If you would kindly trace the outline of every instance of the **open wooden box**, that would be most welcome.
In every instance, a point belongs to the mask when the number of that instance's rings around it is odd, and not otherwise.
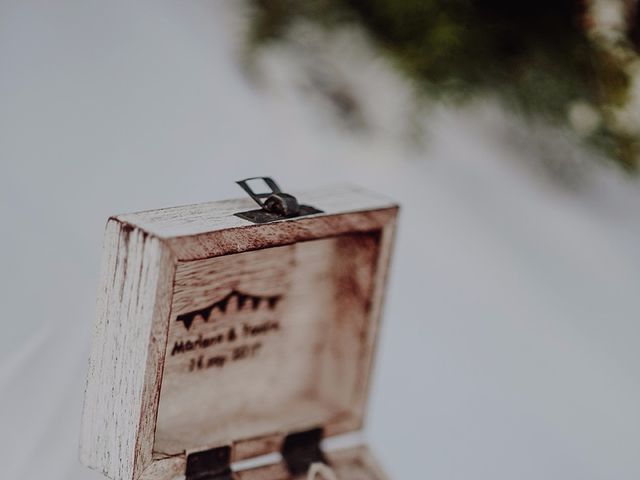
[[[379,196],[356,188],[344,187],[300,194],[298,198],[322,212],[258,224],[235,214],[253,209],[250,198],[120,215],[109,219],[106,229],[98,311],[88,375],[81,441],[81,461],[116,480],[167,480],[177,478],[198,479],[279,480],[305,478],[309,463],[320,458],[331,465],[339,480],[382,480],[386,478],[364,446],[325,453],[320,450],[319,439],[359,430],[363,424],[370,372],[398,206]],[[236,462],[276,452],[282,454],[274,464],[235,471]]]

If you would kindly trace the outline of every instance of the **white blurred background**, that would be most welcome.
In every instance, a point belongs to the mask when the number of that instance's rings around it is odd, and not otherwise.
[[[336,64],[357,62],[360,90],[369,102],[374,128],[366,134],[346,130],[302,84],[287,49],[272,49],[261,58],[262,82],[250,81],[242,68],[243,14],[236,1],[64,1],[0,0],[0,304],[2,308],[0,340],[0,477],[15,480],[73,480],[102,478],[77,463],[79,425],[104,223],[110,214],[243,196],[233,181],[249,176],[272,175],[288,191],[346,181],[385,193],[399,201],[403,207],[365,437],[394,479],[481,480],[637,480],[640,476],[640,194],[638,181],[601,166],[581,167],[579,186],[550,181],[543,150],[527,147],[541,142],[579,165],[589,154],[543,130],[533,133],[489,102],[462,110],[435,108],[422,121],[427,132],[423,147],[406,142],[398,126],[410,102],[405,85],[378,59],[354,42],[343,44]]]

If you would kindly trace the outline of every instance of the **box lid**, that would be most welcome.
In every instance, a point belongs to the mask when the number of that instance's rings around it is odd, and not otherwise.
[[[120,215],[109,219],[106,230],[97,316],[88,376],[81,442],[82,462],[117,480],[172,478],[184,474],[188,454],[228,445],[234,461],[280,450],[286,434],[320,427],[329,436],[361,428],[368,394],[368,382],[398,206],[380,196],[354,187],[337,187],[298,194],[298,199],[322,212],[258,224],[235,215],[255,208],[249,198]]]

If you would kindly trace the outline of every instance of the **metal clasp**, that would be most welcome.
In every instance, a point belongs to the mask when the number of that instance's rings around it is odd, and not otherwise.
[[[234,215],[254,223],[266,223],[282,219],[300,217],[324,212],[313,207],[306,205],[300,205],[295,196],[283,192],[274,180],[269,177],[253,177],[235,182],[262,208],[258,210],[237,213]],[[270,190],[263,193],[257,193],[248,183],[255,180],[262,180]]]
[[[323,435],[323,428],[316,428],[309,430],[290,434],[285,437],[281,453],[288,470],[293,477],[308,473],[313,464],[329,464],[322,450],[320,445]]]
[[[231,456],[231,447],[225,446],[204,451],[192,453],[187,456],[187,463],[185,475],[186,480],[234,480],[234,476],[232,472],[230,460]]]

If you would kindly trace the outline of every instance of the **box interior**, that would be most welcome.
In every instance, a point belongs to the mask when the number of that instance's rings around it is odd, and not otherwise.
[[[380,248],[381,231],[349,234],[200,260],[179,263],[176,272],[154,442],[154,455],[162,456],[202,450],[267,435],[292,432],[341,422],[358,426],[363,414],[369,369],[372,330],[376,325],[371,313]]]

